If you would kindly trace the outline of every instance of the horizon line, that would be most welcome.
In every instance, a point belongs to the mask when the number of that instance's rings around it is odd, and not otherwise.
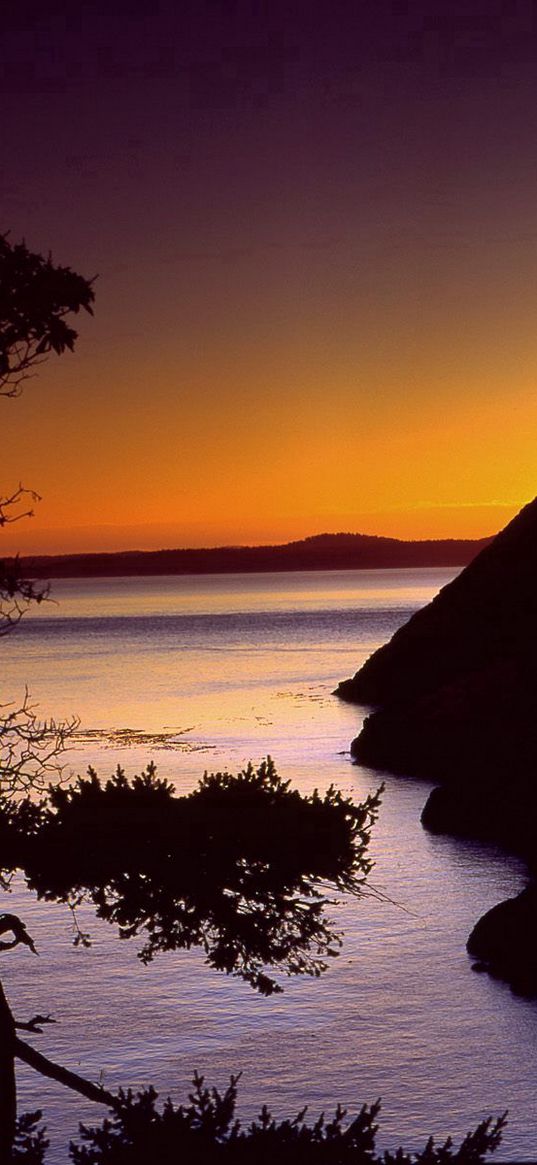
[[[134,547],[128,549],[74,550],[51,552],[23,552],[7,554],[5,558],[34,559],[96,557],[126,557],[134,555],[185,554],[217,554],[218,552],[241,551],[273,550],[302,545],[327,539],[353,538],[381,542],[389,542],[405,545],[475,544],[492,540],[499,531],[474,537],[460,537],[454,536],[415,538],[402,538],[391,535],[364,533],[360,531],[324,531],[320,533],[278,542],[221,543],[216,545],[194,546],[165,546],[149,548]]]

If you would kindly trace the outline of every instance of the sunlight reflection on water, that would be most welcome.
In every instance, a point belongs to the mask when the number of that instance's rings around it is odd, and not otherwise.
[[[112,1087],[152,1082],[164,1093],[183,1098],[193,1069],[202,1069],[210,1081],[224,1087],[230,1072],[242,1071],[240,1112],[248,1117],[265,1100],[279,1116],[292,1115],[307,1101],[312,1116],[342,1100],[352,1110],[382,1094],[381,1145],[419,1147],[429,1132],[462,1134],[486,1114],[512,1108],[512,1126],[500,1155],[504,1160],[533,1155],[537,1104],[532,1083],[537,1037],[537,1007],[513,997],[504,987],[472,972],[464,948],[469,929],[486,908],[521,885],[521,867],[490,848],[427,835],[418,823],[428,786],[389,777],[372,849],[376,864],[370,881],[391,901],[343,899],[333,910],[345,937],[342,953],[322,980],[286,981],[284,995],[266,1001],[244,984],[208,971],[198,951],[162,958],[144,969],[130,946],[86,913],[95,941],[90,951],[72,949],[65,910],[37,903],[18,886],[8,908],[22,912],[39,945],[40,959],[21,949],[5,961],[4,980],[19,1017],[51,1010],[62,1021],[38,1040],[43,1052]],[[90,761],[106,774],[119,762],[132,774],[154,756],[161,772],[183,791],[191,788],[206,768],[234,768],[270,752],[282,774],[306,791],[333,783],[358,798],[377,786],[382,776],[351,765],[347,748],[359,728],[362,713],[331,695],[338,680],[352,674],[368,654],[453,575],[451,571],[429,570],[57,582],[53,590],[59,606],[40,609],[9,642],[3,688],[15,697],[26,681],[45,714],[78,714],[83,722],[70,763],[81,772]],[[50,1165],[67,1161],[63,1147],[81,1119],[93,1122],[101,1117],[97,1109],[20,1068],[21,1102],[27,1107],[43,1106],[54,1141]]]

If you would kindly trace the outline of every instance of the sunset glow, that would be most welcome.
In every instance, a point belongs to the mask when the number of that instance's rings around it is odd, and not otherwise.
[[[45,29],[40,69],[22,71],[3,94],[11,189],[3,210],[4,228],[96,280],[96,320],[83,319],[76,354],[44,365],[20,400],[2,403],[2,479],[6,488],[22,479],[45,497],[30,527],[19,524],[4,535],[5,550],[66,550],[279,541],[327,530],[365,531],[402,537],[478,536],[496,532],[536,491],[537,352],[535,262],[537,83],[515,46],[532,43],[521,7],[509,36],[489,22],[488,71],[478,70],[473,8],[455,25],[444,10],[439,36],[446,58],[431,56],[417,6],[383,24],[380,6],[351,7],[336,26],[326,12],[298,22],[290,9],[276,7],[263,26],[239,3],[227,17],[214,5],[210,21],[163,4],[155,23],[142,6],[130,23],[99,6],[70,27],[52,15]],[[30,50],[21,29],[10,32],[10,54],[23,67]],[[54,125],[54,155],[46,142]],[[25,151],[17,149],[24,123]]]

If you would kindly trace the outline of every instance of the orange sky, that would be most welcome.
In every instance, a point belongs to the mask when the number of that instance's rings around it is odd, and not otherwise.
[[[269,5],[262,13],[239,0],[233,6],[189,5],[161,4],[124,23],[111,5],[86,6],[71,24],[54,14],[29,38],[17,21],[9,31],[10,73],[3,90],[5,146],[11,180],[2,195],[0,228],[89,277],[97,273],[95,319],[83,318],[76,352],[48,362],[16,401],[0,400],[0,492],[9,492],[21,480],[44,495],[34,519],[1,532],[5,553],[282,541],[324,531],[362,531],[404,537],[479,536],[495,532],[537,492],[537,68],[537,36],[527,6],[501,6],[484,21],[481,3],[440,6],[433,36],[429,5],[343,5],[335,23],[331,6]]]
[[[354,389],[349,369],[343,374],[331,359],[320,369],[314,357],[300,369],[300,389],[296,384],[297,368],[264,371],[264,392],[252,399],[247,386],[259,372],[254,353],[248,366],[226,368],[218,352],[211,356],[219,372],[218,391],[193,368],[189,375],[179,357],[149,372],[136,359],[131,367],[104,370],[99,360],[98,320],[83,322],[84,338],[78,354],[50,363],[17,401],[0,401],[7,423],[3,480],[37,486],[43,497],[34,518],[3,531],[4,549],[36,552],[281,541],[323,531],[352,530],[406,537],[473,537],[495,532],[534,494],[537,397],[531,384],[517,391],[457,393],[451,388],[449,413],[441,384],[406,395],[403,383],[396,385],[405,408],[379,393],[365,399]],[[77,391],[76,409],[72,404],[73,380]],[[150,385],[158,377],[158,396]]]

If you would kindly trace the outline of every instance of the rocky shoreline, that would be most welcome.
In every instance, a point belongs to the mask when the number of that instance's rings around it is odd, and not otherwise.
[[[336,693],[347,701],[373,707],[359,736],[351,744],[351,755],[361,763],[403,776],[425,778],[439,783],[428,798],[421,819],[428,830],[494,842],[527,861],[531,882],[521,894],[493,908],[477,923],[468,941],[468,952],[478,960],[476,967],[508,982],[515,991],[537,997],[537,945],[534,938],[537,915],[537,885],[533,880],[537,865],[537,499],[528,505],[462,573],[372,656],[352,679],[341,682]]]

